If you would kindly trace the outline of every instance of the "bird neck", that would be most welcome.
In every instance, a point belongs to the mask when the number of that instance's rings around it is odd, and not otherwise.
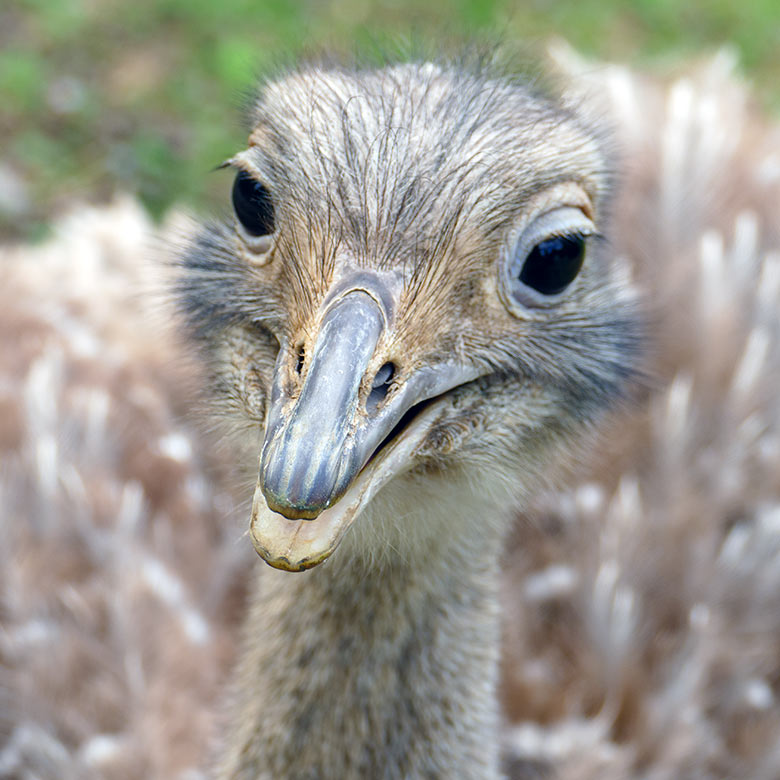
[[[491,780],[498,777],[498,715],[496,697],[499,645],[498,598],[498,558],[503,534],[473,530],[473,538],[454,538],[411,557],[388,553],[371,557],[355,549],[338,550],[331,559],[311,571],[293,575],[261,566],[246,631],[243,656],[235,677],[232,722],[219,778],[360,778],[455,777]],[[405,517],[404,523],[425,522],[426,517]],[[463,537],[469,525],[454,523]]]

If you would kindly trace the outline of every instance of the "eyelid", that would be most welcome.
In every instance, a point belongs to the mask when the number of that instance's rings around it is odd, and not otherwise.
[[[253,155],[250,147],[234,155],[226,160],[221,164],[220,168],[230,167],[237,171],[242,171],[257,181],[270,188],[269,182],[270,178],[261,165],[261,160],[259,160]]]
[[[273,244],[273,234],[269,234],[258,236],[253,236],[246,231],[239,220],[235,219],[236,226],[242,240],[249,250],[256,254],[265,254],[269,252]]]
[[[538,243],[548,237],[567,235],[574,233],[589,236],[596,232],[595,226],[589,218],[578,207],[561,207],[553,211],[547,212],[539,216],[523,229],[519,240]]]

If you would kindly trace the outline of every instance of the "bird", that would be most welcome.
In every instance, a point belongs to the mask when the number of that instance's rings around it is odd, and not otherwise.
[[[482,66],[441,66],[424,62],[369,70],[305,68],[264,86],[253,109],[248,148],[231,157],[233,220],[200,233],[184,255],[177,293],[189,332],[220,387],[246,388],[224,408],[225,393],[217,392],[214,405],[241,431],[239,448],[258,468],[249,535],[263,561],[234,686],[236,698],[218,778],[345,778],[500,777],[496,685],[499,651],[498,575],[512,508],[549,482],[603,412],[625,399],[638,371],[642,326],[636,298],[622,281],[608,247],[612,171],[604,131],[567,105]]]
[[[4,524],[2,678],[13,692],[0,720],[0,767],[43,776],[191,776],[211,735],[215,778],[354,777],[638,777],[651,765],[659,777],[774,776],[775,673],[778,413],[772,389],[778,366],[774,127],[755,118],[723,55],[691,75],[659,85],[616,66],[600,69],[558,49],[564,86],[543,86],[483,60],[397,63],[371,68],[308,64],[267,82],[252,105],[248,145],[224,163],[234,177],[229,218],[174,228],[176,262],[162,272],[131,241],[149,230],[132,204],[65,223],[56,246],[3,266],[3,318],[30,335],[4,365],[5,386],[25,391],[0,398],[15,424],[2,429]],[[171,289],[175,312],[149,316],[147,296],[127,297],[149,285]],[[233,665],[217,737],[213,723],[221,671]],[[243,512],[246,539],[215,517]],[[233,639],[242,601],[248,612],[236,647]]]

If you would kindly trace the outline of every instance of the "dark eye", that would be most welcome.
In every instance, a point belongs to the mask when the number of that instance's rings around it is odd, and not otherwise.
[[[554,236],[536,244],[524,261],[518,278],[522,283],[544,295],[551,296],[561,293],[570,285],[582,267],[585,251],[585,237],[579,233],[561,236]]]
[[[256,237],[270,235],[274,230],[274,209],[269,190],[244,171],[239,171],[235,179],[232,191],[232,200],[235,213],[237,218],[245,230],[251,235]]]

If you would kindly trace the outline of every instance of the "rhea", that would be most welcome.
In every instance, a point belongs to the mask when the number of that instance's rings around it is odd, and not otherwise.
[[[368,71],[311,66],[266,84],[254,105],[248,146],[225,163],[235,169],[232,220],[204,227],[185,253],[178,291],[180,306],[215,379],[215,412],[224,418],[243,461],[258,469],[249,525],[251,542],[267,565],[258,569],[217,772],[218,778],[499,778],[497,679],[499,644],[498,576],[504,537],[513,511],[541,489],[556,484],[603,413],[624,398],[636,372],[641,330],[633,298],[608,247],[611,175],[609,142],[602,130],[566,103],[483,66],[393,65]]]

